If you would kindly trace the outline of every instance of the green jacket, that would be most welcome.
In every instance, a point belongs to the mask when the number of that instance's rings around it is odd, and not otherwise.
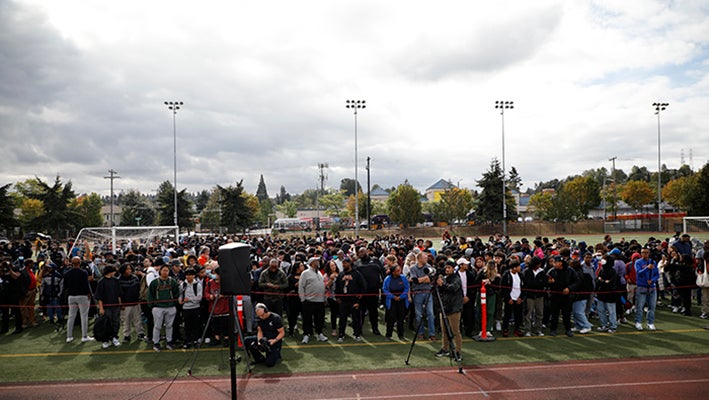
[[[174,307],[178,304],[179,294],[180,296],[179,286],[176,280],[171,277],[164,281],[158,277],[152,281],[148,288],[147,299],[149,307],[158,307],[163,308]]]

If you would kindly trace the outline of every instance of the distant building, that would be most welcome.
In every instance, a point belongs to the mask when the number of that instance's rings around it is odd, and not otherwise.
[[[376,187],[370,191],[370,197],[372,201],[381,201],[385,202],[387,201],[389,197],[389,193],[385,190],[379,187]]]
[[[441,179],[435,183],[425,190],[425,196],[427,201],[435,202],[439,201],[442,193],[455,187],[451,182],[443,179]]]
[[[103,226],[111,226],[110,222],[111,218],[111,205],[105,205],[101,207],[101,213],[103,220]],[[113,208],[114,222],[113,226],[119,226],[120,224],[122,211],[122,207],[114,204]]]

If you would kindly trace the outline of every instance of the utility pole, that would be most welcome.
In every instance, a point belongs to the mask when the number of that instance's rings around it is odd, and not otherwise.
[[[110,196],[111,200],[110,207],[110,218],[109,227],[113,227],[115,225],[114,214],[114,187],[113,183],[114,179],[120,179],[121,177],[117,175],[119,173],[112,169],[108,170],[110,176],[104,176],[104,179],[110,179]]]
[[[617,156],[612,157],[608,160],[612,162],[612,170],[611,170],[613,186],[613,213],[614,221],[617,216],[617,213],[616,208],[617,210],[616,191],[617,185],[615,173],[615,161],[617,158]]]
[[[316,189],[316,202],[317,222],[315,225],[315,229],[318,230],[320,229],[320,214],[319,197],[324,194],[324,183],[327,177],[324,174],[324,169],[329,167],[328,163],[318,163],[319,173],[320,189],[318,192]]]
[[[367,172],[367,206],[366,211],[367,225],[367,229],[370,230],[371,228],[370,223],[371,225],[371,203],[370,190],[371,192],[370,183],[370,162],[371,158],[368,156],[366,160],[367,160],[367,164],[366,168]]]

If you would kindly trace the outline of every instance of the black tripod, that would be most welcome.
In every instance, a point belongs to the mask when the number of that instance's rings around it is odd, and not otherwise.
[[[436,284],[432,284],[431,291],[424,301],[422,307],[422,315],[412,341],[409,352],[405,361],[405,365],[409,365],[409,361],[418,337],[418,333],[422,327],[426,316],[424,315],[428,301],[432,298],[434,292],[438,302],[444,326],[443,329],[445,334],[448,339],[448,345],[449,357],[457,363],[459,374],[464,374],[462,363],[462,358],[459,356],[455,345],[453,332],[448,317],[445,313],[444,305]]]

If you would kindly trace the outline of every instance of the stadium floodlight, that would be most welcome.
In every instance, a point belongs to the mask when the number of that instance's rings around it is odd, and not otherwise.
[[[657,116],[657,127],[658,149],[658,176],[657,181],[658,223],[658,231],[661,232],[662,230],[662,218],[661,195],[661,140],[660,117],[660,112],[665,110],[669,104],[665,102],[656,102],[651,105],[655,108],[655,113]]]
[[[172,111],[173,117],[173,158],[174,166],[173,164],[174,176],[174,203],[173,224],[177,227],[175,237],[176,244],[179,240],[178,208],[177,195],[177,177],[176,154],[176,115],[177,111],[185,104],[181,101],[165,101],[164,103],[168,109]]]
[[[366,100],[346,100],[346,108],[352,108],[354,111],[354,147],[355,155],[354,159],[355,177],[354,187],[355,201],[355,238],[357,238],[359,233],[359,203],[358,199],[359,195],[358,190],[358,150],[357,127],[357,120],[358,110],[366,108]]]
[[[500,109],[501,118],[502,122],[502,185],[503,221],[503,233],[506,237],[507,233],[507,215],[506,192],[506,169],[505,160],[505,140],[504,117],[504,113],[506,109],[514,109],[514,101],[495,101],[495,109]]]

